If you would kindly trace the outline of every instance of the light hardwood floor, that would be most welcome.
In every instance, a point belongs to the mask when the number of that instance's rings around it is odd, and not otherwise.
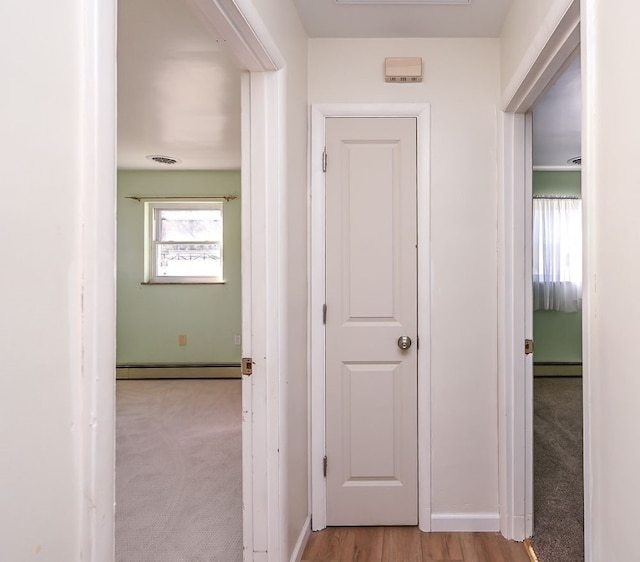
[[[530,562],[523,543],[505,540],[499,533],[421,533],[417,527],[331,527],[321,531],[312,533],[302,557],[303,562]]]

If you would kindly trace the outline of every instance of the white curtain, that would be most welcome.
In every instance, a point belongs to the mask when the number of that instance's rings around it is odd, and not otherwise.
[[[567,312],[575,312],[581,309],[582,301],[582,221],[581,200],[566,198],[535,198],[533,202],[533,296],[534,310],[553,310]]]

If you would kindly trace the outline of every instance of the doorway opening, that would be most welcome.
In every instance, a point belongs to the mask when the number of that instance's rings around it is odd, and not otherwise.
[[[240,368],[242,323],[241,236],[241,71],[221,42],[186,3],[171,0],[131,2],[120,0],[118,8],[118,107],[116,389],[116,560],[174,560],[206,557],[234,561],[242,561],[242,396]]]
[[[581,87],[580,56],[577,52],[532,111],[533,195],[533,337],[535,344],[533,356],[533,533],[531,543],[538,557],[565,562],[584,560],[584,504],[582,406],[582,240],[581,169],[578,163],[581,153]]]
[[[281,202],[285,186],[282,177],[284,154],[285,109],[283,99],[285,88],[284,61],[255,9],[241,10],[234,4],[221,6],[208,1],[190,0],[188,4],[203,25],[221,39],[241,70],[240,94],[242,107],[241,122],[241,163],[240,196],[242,262],[241,299],[245,305],[242,310],[241,335],[242,356],[259,358],[252,364],[254,377],[241,377],[242,412],[249,414],[242,416],[242,536],[244,560],[279,560],[287,540],[287,521],[280,493],[282,479],[280,458],[287,453],[282,444],[286,426],[286,401],[279,399],[285,390],[279,367],[283,360],[283,350],[266,353],[271,337],[280,338],[284,328],[279,311],[285,308],[279,273],[284,266],[286,241],[283,236],[283,215],[274,212],[265,201]],[[111,46],[115,27],[110,19],[103,23],[93,22],[102,47]],[[101,132],[107,137],[116,130],[114,107],[108,107]],[[99,551],[110,558],[113,551],[113,532],[101,535]],[[96,482],[97,492],[114,489],[106,480]],[[115,91],[114,76],[106,75],[103,86]],[[174,75],[170,67],[157,78],[173,81]],[[177,344],[190,342],[187,334],[178,333]],[[271,280],[266,291],[263,283],[251,283],[253,278]],[[96,150],[96,157],[101,164],[107,155]],[[261,229],[249,228],[256,220],[262,225]],[[114,421],[112,411],[105,420],[108,425]],[[113,506],[111,501],[111,516],[104,519],[113,519]],[[113,381],[109,380],[109,389],[113,391]]]
[[[501,252],[500,267],[503,272],[500,278],[501,307],[499,325],[501,343],[499,377],[501,421],[500,430],[500,481],[501,531],[507,538],[522,540],[532,536],[534,523],[533,478],[533,363],[526,340],[533,338],[532,312],[533,308],[531,243],[532,195],[532,140],[531,111],[580,47],[580,4],[577,0],[572,2],[563,14],[550,15],[549,24],[537,39],[542,48],[530,57],[519,79],[505,95],[502,132],[504,145],[502,187],[499,198]],[[585,486],[584,499],[585,559],[590,560],[590,490]],[[584,426],[584,444],[589,442],[589,423]],[[585,481],[589,481],[590,463],[584,462]],[[584,403],[584,419],[589,420],[588,404]],[[587,375],[584,386],[587,396],[589,380]],[[586,261],[582,271],[589,271]]]

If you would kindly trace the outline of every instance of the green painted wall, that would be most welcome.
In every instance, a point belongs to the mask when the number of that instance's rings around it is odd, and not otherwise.
[[[582,339],[581,334],[582,312],[568,313],[553,311],[535,311],[533,320],[535,348],[534,357],[534,362],[582,362]]]
[[[581,171],[533,171],[533,195],[570,195],[581,196]]]
[[[118,171],[117,237],[117,364],[166,363],[190,364],[197,363],[239,363],[241,354],[241,346],[234,343],[234,336],[241,333],[240,220],[240,171]],[[239,198],[224,204],[224,284],[196,285],[143,285],[144,204],[126,197],[131,196],[155,197],[160,196],[211,196],[234,195]],[[187,346],[178,346],[178,337],[181,333],[187,335]]]
[[[535,343],[534,362],[582,362],[582,312],[570,313],[554,311],[535,311],[533,319],[534,339]],[[581,173],[577,171],[534,171],[533,176],[533,195],[581,195]]]

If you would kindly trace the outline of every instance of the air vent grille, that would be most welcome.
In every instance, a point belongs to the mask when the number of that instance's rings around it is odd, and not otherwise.
[[[149,155],[145,158],[154,162],[164,165],[173,165],[177,164],[181,162],[179,159],[168,156],[162,155]]]

